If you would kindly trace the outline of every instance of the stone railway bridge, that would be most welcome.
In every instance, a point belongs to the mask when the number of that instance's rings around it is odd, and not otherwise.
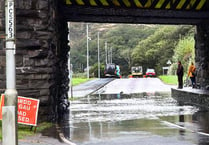
[[[195,50],[196,56],[195,60],[198,68],[200,68],[198,72],[198,78],[203,88],[209,84],[209,0],[15,0],[16,14],[16,75],[18,95],[23,96],[36,98],[40,99],[39,121],[49,119],[60,120],[63,114],[67,113],[69,105],[68,98],[68,85],[69,81],[68,74],[68,53],[71,49],[68,45],[68,30],[67,21],[76,22],[119,23],[133,23],[156,24],[189,24],[196,25],[195,44]],[[0,92],[4,93],[6,85],[5,78],[6,78],[5,69],[5,41],[4,37],[5,31],[5,12],[4,8],[5,0],[0,0]]]

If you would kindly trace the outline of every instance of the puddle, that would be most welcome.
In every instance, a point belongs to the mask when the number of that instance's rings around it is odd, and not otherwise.
[[[172,142],[184,145],[189,144],[198,144],[201,142],[207,145],[209,129],[208,122],[209,124],[209,112],[200,112],[197,108],[190,106],[179,106],[175,100],[171,98],[170,93],[160,92],[144,93],[128,95],[126,94],[102,94],[90,96],[71,102],[70,117],[69,124],[70,122],[69,134],[69,138],[74,142],[78,144],[112,144],[115,140],[115,144],[121,144],[118,139],[122,141],[125,138],[134,143],[126,142],[127,143],[133,144],[138,141],[143,145],[142,140],[148,141],[153,140],[164,141],[168,139]],[[137,139],[141,137],[141,141]]]

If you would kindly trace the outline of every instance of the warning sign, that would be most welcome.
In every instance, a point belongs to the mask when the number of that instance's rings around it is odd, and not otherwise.
[[[18,113],[17,111],[18,117],[18,123],[29,125],[36,126],[37,124],[37,120],[39,104],[39,100],[37,99],[28,98],[20,96],[18,96]],[[2,119],[2,107],[4,104],[4,95],[2,95],[1,97],[0,108],[1,106],[0,111],[0,119]]]
[[[20,96],[18,96],[18,123],[31,125],[36,126],[37,122],[38,109],[39,105],[39,100],[37,99],[28,98]]]
[[[1,95],[0,104],[0,120],[2,120],[2,108],[4,105],[4,94]]]

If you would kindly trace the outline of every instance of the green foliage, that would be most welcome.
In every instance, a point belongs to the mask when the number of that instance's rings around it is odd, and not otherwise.
[[[171,59],[174,54],[175,47],[179,40],[179,38],[181,38],[188,35],[192,35],[190,30],[194,27],[190,26],[161,26],[156,30],[154,34],[149,36],[148,38],[141,41],[139,43],[132,52],[133,64],[143,65],[144,71],[148,68],[153,68],[156,70],[157,74],[162,74],[162,67],[167,65],[166,62]]]
[[[195,57],[194,48],[194,38],[191,36],[188,37],[180,39],[174,51],[175,51],[173,58],[173,62],[176,62],[181,61],[183,66],[184,66],[185,74],[187,71],[187,69],[191,61],[195,62],[194,61],[194,55]],[[172,67],[172,72],[174,73],[177,68],[177,64],[173,64]]]
[[[92,75],[92,76],[97,77],[98,77],[98,64],[96,63],[91,67],[90,72]],[[105,65],[104,64],[100,64],[100,77],[103,78],[104,77],[104,73]]]
[[[181,52],[180,42],[178,41],[186,39],[193,38],[194,32],[194,26],[168,25],[148,25],[114,24],[89,24],[89,37],[91,37],[91,40],[89,40],[89,64],[92,68],[91,72],[97,77],[97,58],[98,54],[97,49],[97,35],[100,30],[100,63],[106,64],[106,57],[105,42],[107,42],[107,47],[108,53],[112,47],[112,62],[117,64],[120,66],[121,74],[124,75],[128,75],[132,66],[136,66],[140,65],[143,66],[143,70],[146,71],[146,68],[154,68],[159,76],[162,72],[162,67],[167,66],[166,62],[169,60],[176,62],[176,60],[181,59],[186,60],[190,54],[185,51]],[[86,66],[86,26],[84,23],[76,24],[72,26],[71,55],[71,61],[73,64],[73,72],[75,73],[79,72],[83,73]],[[108,62],[110,62],[110,52],[108,54]],[[175,64],[171,67],[175,68]],[[191,41],[187,43],[194,43]],[[75,33],[75,37],[73,36]],[[193,53],[192,56],[193,59]]]

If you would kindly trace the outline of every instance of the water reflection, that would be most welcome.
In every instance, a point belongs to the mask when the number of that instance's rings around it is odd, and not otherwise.
[[[180,110],[179,108],[179,123],[181,127],[184,127],[184,124],[185,120],[184,116],[182,112],[183,112],[183,111],[182,107]],[[180,128],[179,131],[180,135],[183,136],[185,135],[185,129]]]
[[[95,144],[100,142],[103,140],[110,140],[114,138],[128,137],[143,138],[148,140],[152,137],[155,138],[159,137],[168,138],[175,141],[176,138],[182,145],[187,144],[208,145],[208,136],[205,134],[209,132],[209,116],[208,112],[200,112],[197,108],[190,106],[179,106],[177,102],[171,98],[169,93],[164,93],[156,92],[154,93],[145,93],[128,95],[126,94],[110,94],[106,95],[104,94],[94,95],[71,102],[71,109],[70,130],[70,139],[79,144]]]

